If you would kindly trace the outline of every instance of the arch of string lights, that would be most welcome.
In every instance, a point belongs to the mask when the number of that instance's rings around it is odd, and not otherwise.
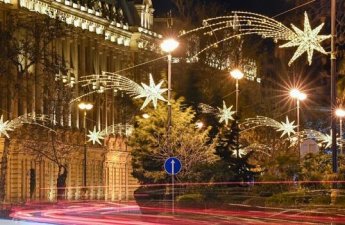
[[[55,124],[55,120],[50,117],[50,116],[43,114],[25,114],[11,120],[7,121],[3,121],[3,115],[1,115],[0,120],[0,137],[3,136],[7,136],[5,137],[10,138],[8,132],[13,131],[18,128],[19,128],[25,124],[30,124],[40,126],[49,130],[55,132],[52,128],[48,127],[47,125]]]
[[[331,146],[332,142],[332,138],[331,135],[320,132],[315,130],[310,129],[306,129],[302,131],[301,130],[299,134],[297,133],[294,134],[291,138],[292,142],[293,141],[292,145],[298,139],[298,135],[301,140],[312,139],[319,143],[323,144],[325,147],[326,148],[332,147]],[[343,142],[343,140],[338,139],[337,142]]]
[[[201,113],[214,115],[219,118],[219,123],[220,123],[224,122],[227,126],[229,122],[229,120],[234,120],[233,116],[231,116],[237,112],[233,111],[232,110],[232,105],[229,107],[227,107],[225,101],[223,101],[223,108],[221,108],[217,107],[217,109],[209,105],[202,103],[199,104],[198,107],[200,109]]]
[[[249,35],[258,35],[264,38],[272,38],[276,44],[279,41],[287,41],[285,44],[278,46],[282,48],[299,46],[289,62],[290,65],[305,52],[307,52],[309,65],[311,64],[314,49],[324,54],[328,54],[326,52],[320,44],[324,40],[330,38],[330,35],[318,35],[324,25],[323,23],[314,29],[310,27],[309,19],[306,12],[305,14],[304,23],[304,29],[303,31],[296,27],[295,25],[291,24],[292,30],[280,22],[266,16],[250,12],[234,11],[230,15],[206,19],[203,22],[202,26],[188,31],[182,31],[179,37],[183,37],[187,35],[200,32],[204,35],[215,35],[215,41],[199,51],[193,56],[195,57],[208,50],[217,47],[220,43],[228,41],[234,38]],[[217,33],[221,32],[228,29],[235,31],[233,34],[219,40],[217,38]]]
[[[102,74],[95,74],[91,75],[83,76],[78,82],[82,87],[91,86],[92,91],[72,99],[70,103],[77,101],[84,97],[85,97],[94,93],[103,93],[108,90],[118,91],[122,91],[134,99],[139,98],[146,98],[141,108],[141,109],[145,108],[152,100],[152,102],[155,109],[157,106],[157,100],[166,101],[162,95],[162,94],[168,90],[165,88],[160,88],[164,81],[161,81],[156,85],[150,73],[149,78],[149,85],[142,83],[141,86],[135,82],[128,78],[115,73],[107,72],[102,72]]]
[[[282,137],[286,134],[289,138],[291,134],[295,134],[296,132],[294,129],[298,126],[294,125],[294,121],[290,122],[287,116],[285,122],[279,122],[273,119],[266,117],[262,116],[258,116],[253,118],[248,118],[243,122],[239,124],[239,126],[242,132],[264,126],[273,128],[277,131],[282,131],[282,133],[281,137]]]
[[[282,138],[286,133],[292,145],[298,144],[297,143],[298,138],[302,139],[300,140],[312,139],[319,143],[324,144],[326,148],[330,147],[332,142],[331,135],[320,132],[315,130],[309,129],[302,130],[298,133],[294,130],[297,126],[294,125],[294,121],[290,122],[286,116],[286,122],[279,122],[273,119],[266,117],[258,116],[254,118],[248,118],[243,122],[239,124],[242,133],[243,132],[260,127],[272,127],[277,131],[281,131],[283,132],[281,136]],[[342,142],[345,143],[343,140],[338,139],[338,142]]]

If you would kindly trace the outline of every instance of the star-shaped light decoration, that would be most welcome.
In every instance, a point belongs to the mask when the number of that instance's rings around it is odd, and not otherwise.
[[[161,94],[165,92],[169,89],[165,88],[161,88],[161,86],[163,83],[163,81],[162,81],[156,85],[152,77],[152,74],[149,75],[150,82],[149,86],[143,83],[141,84],[143,89],[140,94],[135,97],[136,98],[146,98],[140,110],[144,109],[148,104],[152,101],[154,107],[156,110],[157,104],[157,100],[167,101],[166,100]]]
[[[97,131],[96,128],[96,127],[95,125],[93,131],[89,131],[89,134],[86,136],[89,137],[88,143],[89,142],[93,141],[92,142],[94,145],[96,142],[100,144],[101,144],[100,139],[104,139],[103,134],[102,135],[101,131]]]
[[[295,31],[295,35],[291,37],[289,42],[282,45],[279,47],[282,48],[291,47],[298,46],[298,47],[292,58],[290,60],[288,64],[289,66],[299,57],[305,52],[307,52],[309,65],[311,65],[312,61],[312,58],[314,50],[318,51],[324,54],[328,54],[320,44],[323,40],[330,38],[330,35],[318,35],[318,34],[324,25],[324,23],[320,24],[319,26],[312,30],[311,26],[310,25],[307,13],[305,11],[304,27],[304,31],[301,30],[292,24],[291,25],[292,29]]]
[[[13,131],[13,129],[9,126],[8,122],[9,124],[9,121],[5,121],[4,123],[3,119],[3,115],[1,115],[0,122],[0,138],[3,134],[4,135],[8,138],[9,138],[9,136],[7,132],[8,131]]]
[[[332,143],[332,136],[328,134],[325,134],[322,138],[322,143],[326,144],[325,148],[331,147]]]
[[[222,109],[218,107],[217,107],[219,111],[218,116],[220,118],[219,121],[221,123],[224,121],[226,125],[228,125],[228,121],[230,120],[234,120],[235,119],[231,116],[236,113],[234,112],[236,111],[231,111],[231,110],[233,106],[230,106],[228,109],[224,100],[223,102],[223,109]]]
[[[286,121],[285,123],[283,122],[280,123],[280,127],[276,130],[279,131],[283,131],[282,135],[280,136],[282,137],[286,134],[287,134],[289,138],[291,133],[293,134],[296,133],[294,129],[298,126],[296,125],[294,125],[294,121],[293,120],[290,124],[288,117],[286,117]]]

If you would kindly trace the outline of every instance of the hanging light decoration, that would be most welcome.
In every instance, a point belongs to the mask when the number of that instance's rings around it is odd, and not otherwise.
[[[153,79],[152,74],[149,74],[149,85],[142,83],[140,85],[128,78],[114,73],[106,72],[102,72],[102,74],[98,74],[85,76],[80,79],[78,83],[83,87],[89,86],[91,83],[92,91],[77,97],[70,102],[76,101],[84,97],[92,94],[96,92],[99,93],[103,93],[108,90],[113,90],[114,94],[119,90],[127,94],[134,99],[141,98],[145,98],[144,102],[141,108],[141,110],[147,106],[151,101],[156,109],[158,100],[166,101],[162,94],[168,90],[165,88],[161,88],[163,81],[162,81],[157,84],[156,85]]]
[[[305,12],[304,25],[304,31],[298,29],[295,25],[291,25],[292,29],[273,19],[266,16],[249,12],[235,11],[230,14],[231,15],[212,18],[207,19],[203,21],[203,26],[187,31],[182,31],[180,37],[182,37],[193,33],[200,32],[204,34],[219,37],[218,32],[230,29],[235,33],[219,40],[216,38],[214,42],[208,45],[195,54],[194,57],[198,57],[198,55],[210,49],[220,46],[221,43],[243,36],[250,35],[258,35],[264,38],[271,38],[276,43],[279,41],[288,41],[287,43],[280,45],[281,48],[298,46],[297,50],[289,62],[290,65],[305,52],[307,52],[309,65],[311,63],[314,50],[318,51],[324,54],[326,54],[320,43],[324,40],[330,38],[330,35],[318,35],[324,24],[321,24],[314,29],[311,28],[307,14]]]

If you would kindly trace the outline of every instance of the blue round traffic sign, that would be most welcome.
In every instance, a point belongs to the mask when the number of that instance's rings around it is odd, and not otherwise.
[[[171,157],[167,159],[164,164],[164,168],[166,172],[170,175],[175,175],[181,171],[182,166],[180,160],[175,157]]]

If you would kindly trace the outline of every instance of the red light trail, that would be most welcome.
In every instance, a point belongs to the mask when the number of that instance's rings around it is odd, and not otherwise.
[[[157,203],[153,206],[145,206],[139,207],[135,202],[127,203],[101,202],[67,202],[53,204],[29,204],[23,207],[17,207],[10,216],[15,219],[30,221],[56,224],[77,225],[146,225],[161,224],[188,225],[231,224],[270,224],[293,224],[297,225],[306,224],[345,224],[345,216],[337,214],[333,215],[312,211],[308,211],[297,209],[284,209],[260,207],[248,207],[241,205],[234,205],[229,210],[225,209],[198,209],[176,208],[174,214],[171,213],[170,204],[164,207]]]

